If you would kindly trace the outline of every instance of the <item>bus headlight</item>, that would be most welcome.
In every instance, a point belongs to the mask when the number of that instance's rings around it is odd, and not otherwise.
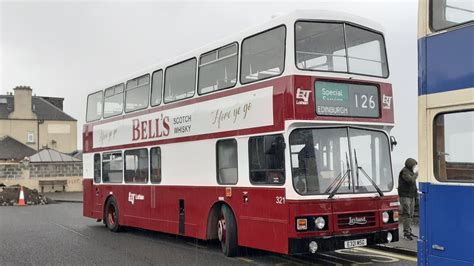
[[[307,230],[308,226],[307,228],[307,219],[305,218],[298,218],[296,222],[297,222],[297,229],[298,231],[302,231]]]
[[[387,234],[387,242],[390,243],[391,243],[393,239],[393,235],[389,232]]]
[[[382,219],[383,223],[388,223],[389,219],[389,215],[388,212],[384,211],[382,214]]]
[[[320,230],[324,228],[326,224],[326,222],[324,218],[322,217],[317,217],[315,220],[315,224],[318,229]]]
[[[317,242],[313,241],[312,240],[309,244],[309,251],[314,254],[318,250],[318,246]]]

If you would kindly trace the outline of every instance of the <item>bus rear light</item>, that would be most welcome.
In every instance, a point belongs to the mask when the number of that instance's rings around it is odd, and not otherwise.
[[[307,230],[307,219],[305,218],[301,218],[297,219],[297,229],[298,231],[302,231]]]
[[[399,211],[393,211],[393,220],[394,222],[398,222],[399,220]]]

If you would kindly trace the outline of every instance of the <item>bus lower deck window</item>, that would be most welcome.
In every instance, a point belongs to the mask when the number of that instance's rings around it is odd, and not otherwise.
[[[151,183],[160,183],[162,179],[162,172],[161,155],[161,151],[160,147],[155,147],[150,150],[150,169],[151,167],[150,175]]]
[[[137,149],[135,150],[129,150],[125,151],[124,155],[125,159],[125,183],[148,183],[148,149]]]
[[[100,183],[101,181],[101,158],[100,154],[95,154],[94,157],[94,182],[96,183]]]
[[[283,136],[280,134],[275,135],[252,137],[249,140],[249,156],[250,178],[251,183],[258,184],[283,184],[285,180],[285,162],[284,157],[285,145]]]
[[[113,153],[105,153],[103,154],[102,163],[102,179],[103,183],[122,183],[123,169],[123,164],[122,153],[120,152],[115,152]]]
[[[234,139],[227,140],[221,140],[216,143],[216,149],[217,171],[217,180],[219,184],[230,184],[234,185],[237,183],[238,177],[237,149],[237,141]]]

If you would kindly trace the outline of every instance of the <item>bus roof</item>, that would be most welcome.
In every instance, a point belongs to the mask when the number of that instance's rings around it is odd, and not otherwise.
[[[167,59],[144,68],[131,74],[107,83],[99,89],[94,89],[91,93],[102,90],[129,80],[160,69],[164,69],[167,67],[194,57],[198,58],[202,54],[209,52],[223,46],[236,42],[241,43],[245,38],[280,25],[286,25],[288,27],[292,25],[298,20],[340,21],[348,22],[362,26],[379,32],[383,35],[384,30],[381,25],[371,20],[355,15],[343,12],[323,10],[296,10],[289,13],[278,15],[259,25],[250,27],[239,32],[206,45],[169,59]],[[287,36],[293,37],[292,34]]]

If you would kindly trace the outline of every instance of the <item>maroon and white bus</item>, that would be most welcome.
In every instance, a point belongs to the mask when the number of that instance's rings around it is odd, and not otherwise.
[[[391,164],[391,147],[394,143],[389,134],[394,122],[392,94],[383,33],[379,26],[365,19],[341,13],[306,11],[298,11],[277,17],[264,24],[115,82],[87,96],[87,122],[83,129],[84,165],[84,216],[102,220],[110,230],[117,231],[123,226],[142,228],[207,240],[218,239],[226,256],[234,256],[241,246],[288,254],[309,253],[398,241],[398,198],[394,186]]]

